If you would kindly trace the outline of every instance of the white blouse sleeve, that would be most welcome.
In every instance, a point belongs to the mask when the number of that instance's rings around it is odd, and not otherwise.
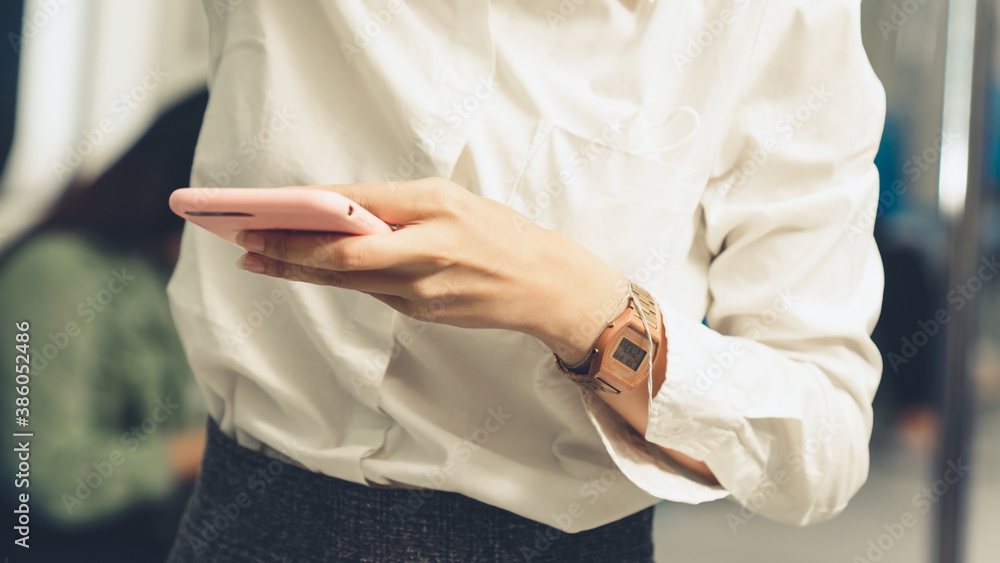
[[[668,343],[668,369],[664,385],[650,402],[645,441],[591,391],[584,392],[588,411],[611,456],[630,480],[655,497],[691,504],[728,496],[745,507],[729,519],[734,529],[754,513],[788,524],[806,525],[837,515],[867,479],[873,400],[883,364],[870,335],[879,314],[883,283],[882,265],[871,231],[878,194],[878,174],[873,161],[880,139],[885,111],[884,91],[869,65],[860,37],[859,1],[829,1],[801,3],[796,9],[772,3],[765,12],[741,94],[729,120],[729,129],[701,201],[703,242],[713,253],[707,274],[710,297],[705,323],[681,314],[669,304],[684,299],[684,295],[656,295],[663,309]],[[710,486],[673,463],[653,443],[705,461],[722,486]]]

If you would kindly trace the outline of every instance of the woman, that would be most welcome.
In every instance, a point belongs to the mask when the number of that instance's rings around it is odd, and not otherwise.
[[[866,479],[872,398],[879,379],[881,358],[869,337],[881,300],[882,269],[864,212],[878,196],[874,158],[884,115],[884,96],[861,47],[856,2],[790,4],[607,2],[579,4],[457,2],[324,2],[291,8],[263,2],[235,6],[206,3],[212,38],[211,94],[191,185],[268,187],[305,186],[342,193],[399,228],[391,234],[360,237],[245,232],[239,248],[190,226],[168,291],[178,328],[211,414],[205,463],[169,560],[426,561],[651,561],[651,507],[661,499],[693,503],[728,497],[744,506],[730,523],[736,529],[756,513],[800,526],[836,515]],[[612,370],[611,351],[638,374],[631,380]],[[614,339],[627,329],[640,336],[627,347]]]

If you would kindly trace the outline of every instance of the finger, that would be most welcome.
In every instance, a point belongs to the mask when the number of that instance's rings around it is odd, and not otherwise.
[[[292,264],[253,253],[248,253],[237,259],[237,266],[250,272],[293,281],[301,281],[314,284],[391,295],[401,295],[408,286],[399,276],[387,271],[360,271],[344,272]]]
[[[285,188],[295,188],[320,189],[335,192],[353,201],[387,223],[403,225],[418,221],[438,214],[447,203],[448,193],[455,187],[443,178],[422,178],[424,179],[398,182],[378,182],[313,186],[289,186]]]
[[[237,243],[246,250],[288,263],[341,271],[370,270],[380,270],[415,262],[418,258],[417,249],[413,247],[412,235],[404,229],[393,233],[369,235],[358,235],[327,233],[298,233],[273,230],[253,231],[242,231],[237,236]]]

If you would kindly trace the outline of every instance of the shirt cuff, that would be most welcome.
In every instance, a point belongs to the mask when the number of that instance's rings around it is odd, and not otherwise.
[[[740,425],[746,424],[737,398],[728,398],[724,385],[711,385],[711,364],[704,368],[705,357],[723,363],[727,361],[725,346],[739,345],[739,340],[726,338],[713,333],[706,327],[683,316],[670,307],[661,305],[668,346],[666,379],[655,397],[650,400],[646,436],[642,436],[592,390],[581,389],[589,417],[610,455],[625,476],[644,491],[661,499],[692,504],[726,498],[737,489],[754,489],[765,470],[743,449],[738,438]],[[705,462],[721,484],[710,485],[697,475],[671,459],[657,445],[678,451]]]

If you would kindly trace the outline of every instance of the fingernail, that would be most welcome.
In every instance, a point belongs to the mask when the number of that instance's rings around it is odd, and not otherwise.
[[[250,254],[245,254],[237,260],[238,267],[253,273],[264,273],[265,269],[262,261],[258,256]]]
[[[261,233],[253,231],[241,231],[237,238],[237,243],[248,251],[255,252],[263,252],[265,247],[265,241],[263,236]]]

